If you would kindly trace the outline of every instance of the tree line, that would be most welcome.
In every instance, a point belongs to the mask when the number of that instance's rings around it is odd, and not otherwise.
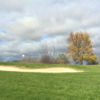
[[[19,61],[21,62],[36,63],[42,63],[57,64],[71,64],[71,62],[74,62],[74,64],[81,64],[82,66],[84,60],[87,64],[97,64],[97,61],[98,57],[94,54],[93,45],[92,45],[93,43],[90,38],[90,36],[87,32],[83,32],[79,31],[81,32],[76,32],[75,34],[72,32],[70,33],[68,38],[67,39],[68,47],[67,45],[67,50],[66,50],[64,55],[64,53],[62,54],[57,54],[59,55],[55,56],[56,51],[55,53],[55,49],[54,45],[52,50],[50,49],[48,49],[48,45],[45,46],[45,48],[42,48],[42,52],[43,50],[41,58],[31,57],[23,58]]]

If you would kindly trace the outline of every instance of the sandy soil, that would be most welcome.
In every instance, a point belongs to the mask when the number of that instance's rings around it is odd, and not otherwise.
[[[37,68],[33,69],[25,68],[20,68],[12,66],[0,66],[0,70],[3,71],[10,71],[23,72],[35,72],[48,73],[62,73],[75,72],[85,72],[81,70],[77,70],[70,68],[61,67],[49,68],[41,68],[35,69]]]

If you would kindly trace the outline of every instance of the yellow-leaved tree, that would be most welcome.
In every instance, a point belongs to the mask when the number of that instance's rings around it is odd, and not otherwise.
[[[69,37],[67,39],[68,44],[66,53],[68,57],[72,58],[74,62],[75,62],[79,61],[82,66],[83,62],[84,61],[91,61],[89,62],[97,61],[95,60],[99,58],[94,54],[92,43],[93,43],[90,38],[90,36],[87,32],[83,32],[79,31],[81,32],[76,32],[75,34],[72,32],[71,32]]]
[[[69,61],[65,54],[59,54],[58,56],[54,58],[53,63],[57,63],[64,64],[68,63]]]

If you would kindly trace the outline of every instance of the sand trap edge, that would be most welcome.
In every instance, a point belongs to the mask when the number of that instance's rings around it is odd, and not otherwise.
[[[79,70],[78,70],[70,68],[66,67],[68,68],[64,67],[55,67],[49,68],[51,67],[47,68],[21,68],[13,66],[1,66],[0,64],[0,71],[9,71],[13,72],[11,71],[16,72],[30,72],[43,73],[72,73],[83,72],[85,71]]]

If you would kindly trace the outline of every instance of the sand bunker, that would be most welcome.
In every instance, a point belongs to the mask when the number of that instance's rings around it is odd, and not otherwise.
[[[25,68],[20,68],[12,66],[0,66],[0,70],[3,71],[9,71],[22,72],[35,72],[48,73],[66,73],[70,72],[68,73],[75,72],[85,72],[83,71],[77,70],[70,68],[59,67],[51,68],[41,68],[35,69],[37,68],[33,69]]]

